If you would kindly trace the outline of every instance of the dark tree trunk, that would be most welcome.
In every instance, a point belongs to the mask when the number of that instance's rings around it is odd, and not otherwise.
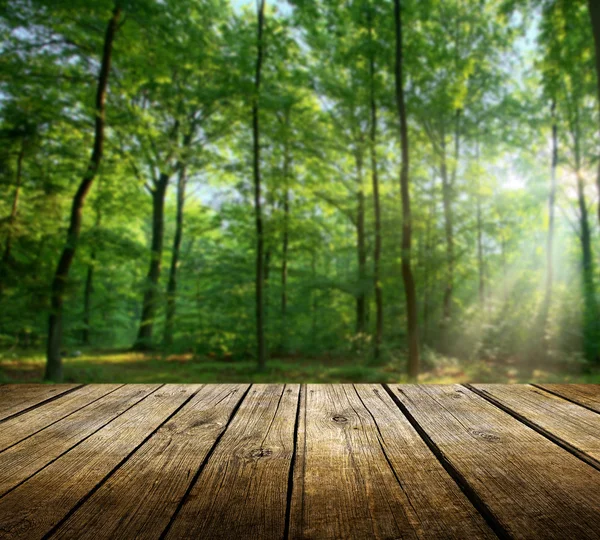
[[[356,220],[357,228],[357,248],[358,270],[358,288],[356,302],[356,333],[361,334],[365,332],[366,324],[366,301],[365,286],[366,264],[365,227],[365,199],[363,187],[363,163],[362,150],[359,149],[356,156],[358,189],[357,194],[357,216]]]
[[[102,159],[104,138],[106,93],[110,69],[113,43],[122,8],[116,5],[107,26],[97,88],[95,107],[95,130],[94,145],[89,166],[73,199],[66,242],[59,261],[51,287],[51,312],[49,318],[49,324],[47,346],[47,361],[44,380],[62,381],[61,341],[62,337],[62,313],[65,290],[69,273],[75,254],[80,234],[82,219],[82,212],[86,197],[92,185]]]
[[[380,200],[377,155],[377,108],[375,96],[375,66],[374,51],[372,51],[369,59],[370,83],[370,107],[371,115],[370,148],[374,212],[375,230],[374,259],[374,291],[376,311],[375,331],[374,354],[375,358],[379,359],[383,333],[383,301],[380,266],[382,245]],[[370,14],[369,27],[369,36],[372,43],[372,17]]]
[[[173,345],[174,323],[176,308],[177,274],[182,240],[185,195],[187,180],[185,165],[180,165],[177,186],[177,198],[176,221],[168,283],[167,290],[167,296],[166,313],[164,335],[164,345],[168,347]]]
[[[408,352],[408,375],[413,380],[417,378],[419,371],[418,317],[415,285],[411,267],[411,241],[412,229],[410,203],[409,178],[409,143],[403,83],[402,13],[400,0],[394,0],[396,48],[395,79],[397,108],[400,122],[401,154],[402,161],[400,177],[402,206],[402,243],[401,266],[406,299],[407,316]]]
[[[591,20],[595,47],[595,58],[597,81],[598,104],[600,108],[600,2],[597,0],[588,0],[589,11]],[[600,196],[600,159],[598,163],[597,182],[597,187]],[[598,214],[598,218],[600,221],[600,197],[599,197],[597,210]]]
[[[138,334],[134,348],[138,350],[149,350],[152,346],[152,338],[154,321],[158,300],[158,287],[161,270],[161,263],[164,239],[164,211],[165,197],[169,181],[169,176],[162,172],[152,191],[152,200],[153,206],[152,221],[151,259],[147,276],[142,308],[142,315]]]
[[[257,354],[258,370],[264,370],[267,356],[264,323],[264,305],[263,301],[264,283],[264,248],[263,227],[261,203],[260,139],[259,112],[259,104],[261,73],[264,51],[263,35],[265,0],[259,0],[257,8],[258,21],[257,28],[257,51],[255,77],[255,95],[253,99],[252,110],[253,160],[255,216],[257,239],[256,264],[256,283],[255,287],[256,303],[256,322]]]
[[[282,323],[281,346],[282,351],[287,347],[287,288],[288,266],[289,232],[290,199],[289,186],[289,179],[291,162],[289,144],[289,110],[286,110],[286,135],[284,145],[284,159],[283,166],[284,186],[283,209],[284,213],[283,222],[282,255],[281,280],[281,319]]]

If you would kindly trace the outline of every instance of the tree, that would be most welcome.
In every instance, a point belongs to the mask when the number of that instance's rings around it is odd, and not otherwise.
[[[256,302],[256,322],[257,358],[259,370],[263,370],[266,365],[267,352],[266,347],[264,321],[264,302],[263,298],[264,284],[264,250],[263,223],[261,201],[260,139],[259,106],[261,75],[264,52],[264,43],[263,39],[265,6],[266,0],[257,0],[257,50],[255,76],[255,93],[252,103],[253,164],[255,217],[256,231],[256,282],[255,286]]]
[[[96,176],[102,159],[104,142],[106,92],[108,84],[113,45],[119,19],[121,15],[121,7],[117,3],[107,25],[97,88],[94,144],[89,167],[74,197],[71,210],[70,221],[66,243],[59,261],[51,287],[51,312],[48,326],[47,359],[46,370],[44,378],[47,380],[62,381],[61,341],[62,335],[62,312],[66,283],[75,254],[81,230],[82,212],[86,197]]]
[[[416,379],[419,372],[419,354],[417,305],[415,285],[411,267],[411,239],[412,231],[409,180],[409,142],[405,100],[404,96],[403,67],[402,22],[402,10],[400,0],[394,0],[394,7],[396,46],[395,80],[396,88],[396,101],[400,125],[401,151],[402,157],[400,177],[402,208],[402,274],[406,299],[407,315],[408,359],[408,374],[411,379]]]

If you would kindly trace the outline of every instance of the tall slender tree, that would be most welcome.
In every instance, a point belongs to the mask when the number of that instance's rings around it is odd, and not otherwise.
[[[400,181],[402,208],[402,242],[401,263],[407,310],[408,364],[408,374],[411,379],[416,379],[419,371],[418,317],[416,291],[411,265],[411,250],[412,224],[410,200],[409,169],[409,150],[408,129],[403,80],[403,56],[402,9],[400,0],[394,0],[394,14],[396,45],[395,75],[396,103],[400,125],[401,153],[401,164]]]
[[[264,322],[264,251],[263,220],[261,202],[261,180],[259,107],[261,76],[264,54],[264,38],[265,0],[257,0],[257,49],[254,86],[255,92],[252,102],[253,165],[255,222],[256,228],[256,265],[255,288],[256,314],[257,359],[259,371],[265,368],[267,355]]]
[[[379,180],[377,154],[377,118],[376,85],[375,46],[373,37],[374,11],[371,6],[368,15],[369,52],[370,106],[370,145],[371,167],[374,215],[375,227],[374,258],[373,275],[376,311],[374,353],[375,359],[379,358],[383,335],[383,296],[381,280],[381,254],[382,246],[381,213],[379,189]]]
[[[102,159],[104,142],[106,96],[112,57],[113,44],[121,12],[120,4],[116,4],[106,27],[102,57],[98,79],[95,106],[95,128],[94,143],[90,163],[74,197],[71,209],[70,220],[66,241],[54,277],[51,288],[51,312],[49,318],[47,348],[46,352],[47,360],[44,380],[61,381],[63,376],[61,352],[62,328],[62,314],[66,284],[71,266],[75,255],[81,229],[83,209],[86,197],[97,174]]]

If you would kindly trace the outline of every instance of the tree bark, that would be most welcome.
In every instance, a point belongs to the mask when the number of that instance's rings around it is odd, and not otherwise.
[[[595,59],[597,80],[598,105],[600,109],[600,3],[596,0],[588,0],[589,12],[591,21],[595,47]],[[597,180],[597,187],[600,196],[600,159],[598,163]],[[599,195],[597,210],[599,221],[600,219],[600,197]]]
[[[169,181],[169,175],[162,172],[152,191],[152,201],[153,205],[152,222],[151,256],[144,294],[141,321],[134,349],[143,351],[152,348],[152,340],[154,320],[157,306],[158,286],[161,270],[161,263],[164,240],[164,211],[165,197]]]
[[[379,189],[378,167],[377,158],[377,106],[375,96],[375,54],[372,49],[369,59],[370,85],[370,109],[371,115],[370,146],[372,181],[374,211],[375,231],[374,256],[374,290],[376,311],[374,353],[375,360],[379,358],[383,334],[383,299],[380,266],[382,245],[381,224],[381,215]],[[373,43],[372,29],[373,23],[371,12],[369,15],[369,36],[371,44]]]
[[[286,126],[286,134],[284,142],[284,157],[283,168],[284,186],[283,209],[284,213],[283,222],[282,255],[281,280],[281,318],[282,324],[281,345],[280,347],[283,351],[287,346],[287,288],[288,266],[289,234],[289,226],[290,204],[289,181],[290,169],[291,161],[289,143],[289,109],[286,109],[286,114],[285,118]]]
[[[177,186],[177,202],[175,232],[174,236],[167,292],[166,316],[164,334],[164,345],[169,347],[173,345],[174,323],[176,308],[177,274],[178,269],[182,238],[185,196],[187,180],[185,165],[180,164]]]
[[[365,233],[365,199],[363,187],[363,163],[362,150],[358,149],[356,154],[357,176],[357,182],[358,186],[357,195],[357,216],[356,220],[357,238],[358,279],[358,288],[356,300],[356,333],[361,334],[365,332],[366,326],[366,297],[365,290],[366,260]]]
[[[256,329],[258,370],[264,370],[267,356],[264,323],[264,306],[263,302],[264,282],[264,245],[261,200],[260,140],[259,111],[259,103],[261,74],[264,52],[263,33],[265,4],[267,0],[257,0],[257,51],[255,75],[255,94],[253,98],[252,109],[253,160],[255,218],[257,238],[255,287],[256,305]]]
[[[415,285],[411,267],[411,242],[412,228],[410,204],[409,177],[409,143],[403,83],[402,11],[400,0],[394,0],[396,48],[395,77],[396,95],[396,101],[400,123],[401,155],[402,160],[400,177],[402,208],[402,243],[401,266],[406,299],[407,314],[408,352],[408,376],[413,380],[417,378],[419,371],[418,315]]]
[[[117,4],[108,23],[106,31],[97,88],[95,107],[95,133],[93,150],[89,166],[73,199],[66,242],[59,261],[51,287],[51,312],[49,318],[49,322],[47,346],[47,360],[44,380],[62,381],[61,341],[62,337],[62,314],[65,290],[69,272],[76,252],[77,245],[80,235],[83,208],[85,200],[95,178],[102,159],[104,139],[106,94],[111,63],[113,44],[121,11],[121,7]]]

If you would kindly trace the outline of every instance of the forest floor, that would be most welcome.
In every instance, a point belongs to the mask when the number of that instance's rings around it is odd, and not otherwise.
[[[124,351],[84,351],[81,356],[64,358],[64,382],[93,383],[231,383],[245,382],[266,383],[394,383],[408,382],[405,373],[404,363],[398,359],[374,365],[356,358],[324,356],[316,357],[300,357],[294,356],[269,359],[266,370],[257,372],[255,361],[205,358],[187,354],[162,355]],[[541,382],[571,382],[600,383],[600,373],[584,375],[562,369],[522,369],[514,362],[471,361],[461,362],[455,359],[436,357],[434,366],[424,366],[418,383],[436,383],[441,384],[483,382],[508,383]],[[0,383],[32,383],[42,381],[45,359],[42,352],[14,351],[0,352]]]

